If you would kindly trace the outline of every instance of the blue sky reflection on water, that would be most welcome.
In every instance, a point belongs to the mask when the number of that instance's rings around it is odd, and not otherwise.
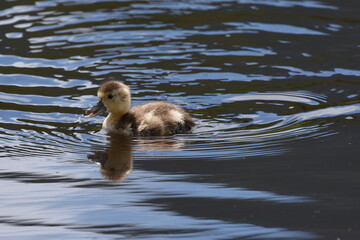
[[[53,183],[47,182],[34,184],[25,192],[22,186],[25,182],[31,182],[30,178],[23,177],[23,182],[2,181],[4,193],[10,201],[13,196],[17,200],[17,193],[20,189],[26,197],[22,201],[16,200],[16,204],[6,204],[2,216],[21,215],[20,222],[24,219],[29,223],[45,223],[49,225],[55,225],[50,229],[55,229],[65,227],[65,232],[72,233],[72,222],[82,222],[82,226],[74,227],[79,229],[100,225],[94,229],[101,229],[101,225],[107,231],[117,229],[127,231],[135,231],[158,228],[164,231],[177,229],[179,225],[184,229],[201,233],[198,238],[202,239],[204,235],[221,235],[228,237],[245,237],[255,234],[269,234],[283,238],[295,235],[301,238],[308,238],[314,235],[304,232],[299,232],[276,228],[268,228],[247,224],[237,224],[222,221],[201,219],[182,216],[163,210],[162,205],[156,206],[145,202],[160,196],[167,197],[226,198],[241,199],[245,194],[247,198],[289,204],[293,203],[308,202],[310,199],[290,196],[277,196],[271,193],[237,189],[228,189],[215,185],[207,187],[201,184],[181,182],[182,176],[164,176],[151,172],[138,172],[130,181],[119,186],[113,185],[100,191],[96,188],[88,187],[86,182],[82,184],[82,178],[78,178],[79,183],[64,183],[60,178],[55,182],[56,176],[47,176]],[[81,175],[85,173],[84,169],[77,167],[76,171],[70,170],[67,175]],[[44,236],[47,232],[42,232],[34,236]],[[185,234],[178,237],[191,237],[192,234]],[[158,238],[167,238],[159,234]],[[142,191],[146,194],[135,194]],[[112,190],[117,188],[117,194]],[[207,224],[207,229],[202,228]],[[18,169],[19,174],[22,169]]]

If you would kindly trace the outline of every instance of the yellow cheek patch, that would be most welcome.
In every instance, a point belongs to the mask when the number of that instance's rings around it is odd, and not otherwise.
[[[106,94],[103,92],[98,92],[97,95],[99,99],[100,99],[104,98]]]

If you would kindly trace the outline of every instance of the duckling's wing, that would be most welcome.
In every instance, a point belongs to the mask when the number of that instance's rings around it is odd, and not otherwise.
[[[175,105],[162,102],[154,102],[135,107],[132,111],[135,117],[136,121],[137,128],[136,130],[139,135],[147,136],[172,135],[178,133],[183,133],[187,132],[195,125],[190,115],[181,108]]]

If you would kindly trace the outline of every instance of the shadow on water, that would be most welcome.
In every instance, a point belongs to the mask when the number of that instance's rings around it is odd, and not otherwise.
[[[36,0],[3,0],[0,7],[0,169],[0,239],[7,239],[132,239],[342,239],[360,239],[359,215],[359,127],[360,100],[359,83],[359,2],[352,0],[339,1],[245,0],[118,1]],[[99,132],[103,117],[89,119],[83,116],[84,110],[96,101],[96,91],[99,85],[109,79],[122,80],[131,87],[134,105],[160,100],[181,105],[195,117],[197,125],[192,134],[160,138],[132,138]]]

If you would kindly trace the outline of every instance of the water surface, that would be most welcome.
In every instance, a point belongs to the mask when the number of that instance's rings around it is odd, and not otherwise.
[[[359,147],[360,137],[359,43],[360,35],[359,2],[352,0],[341,1],[239,0],[127,1],[76,0],[34,1],[6,0],[0,6],[0,141],[1,145],[0,156],[0,237],[6,239],[253,239],[360,239]],[[103,117],[91,119],[84,116],[84,110],[96,101],[96,89],[108,79],[120,80],[129,85],[133,93],[133,105],[160,100],[181,105],[194,116],[197,125],[192,134],[150,138],[133,138],[108,134],[100,130]]]

